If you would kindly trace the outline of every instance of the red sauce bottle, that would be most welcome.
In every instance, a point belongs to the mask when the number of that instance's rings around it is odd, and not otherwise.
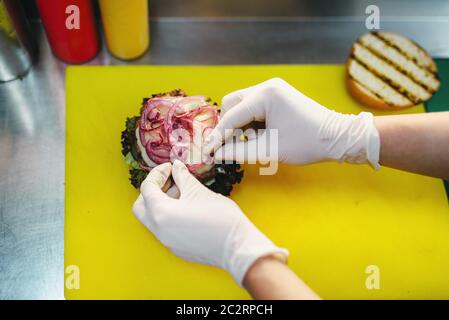
[[[99,38],[96,26],[92,3],[91,0],[36,0],[36,2],[50,45],[55,56],[67,63],[79,64],[84,63],[94,58],[97,54],[99,50]]]

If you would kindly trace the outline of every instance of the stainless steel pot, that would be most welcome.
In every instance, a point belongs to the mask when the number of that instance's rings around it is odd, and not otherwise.
[[[37,47],[31,34],[28,22],[25,17],[23,9],[19,1],[15,0],[0,0],[0,82],[7,82],[24,77],[31,67],[37,56]]]

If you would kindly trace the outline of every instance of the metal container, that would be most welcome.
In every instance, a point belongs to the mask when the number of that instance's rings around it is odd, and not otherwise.
[[[15,0],[0,0],[0,82],[7,82],[24,77],[31,67],[37,55],[37,47],[31,35],[29,26],[22,7],[19,1]]]

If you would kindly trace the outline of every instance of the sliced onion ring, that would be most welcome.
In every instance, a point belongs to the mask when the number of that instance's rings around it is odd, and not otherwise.
[[[213,172],[213,165],[202,162],[202,158],[195,154],[201,152],[201,148],[204,142],[204,140],[218,123],[219,115],[217,107],[208,103],[206,98],[202,96],[176,97],[167,96],[154,98],[148,100],[142,112],[139,127],[139,137],[142,146],[145,146],[145,152],[150,160],[154,163],[158,164],[175,160],[176,159],[183,161],[189,169],[198,179],[203,180],[209,178]],[[190,155],[195,160],[190,159]]]

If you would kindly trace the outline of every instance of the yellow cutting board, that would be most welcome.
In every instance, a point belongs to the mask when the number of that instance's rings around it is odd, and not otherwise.
[[[134,216],[130,208],[139,194],[128,182],[128,169],[121,156],[120,133],[124,127],[126,117],[138,114],[142,97],[180,87],[192,95],[207,95],[219,102],[226,93],[255,84],[275,76],[283,78],[304,93],[324,105],[345,113],[357,113],[363,110],[347,95],[344,84],[344,67],[335,65],[323,66],[209,66],[71,67],[67,68],[67,114],[65,234],[66,299],[108,298],[191,299],[244,299],[250,297],[225,272],[213,267],[186,262],[170,253]],[[290,250],[289,266],[324,298],[344,299],[349,298],[449,298],[449,209],[442,181],[435,179],[384,168],[377,172],[367,166],[326,163],[300,167],[281,166],[275,176],[259,176],[257,166],[246,166],[243,182],[235,188],[232,197],[255,224],[277,244]],[[379,289],[368,289],[365,282],[379,274]],[[422,105],[402,112],[423,112]],[[375,266],[375,274],[366,274],[368,266]]]

